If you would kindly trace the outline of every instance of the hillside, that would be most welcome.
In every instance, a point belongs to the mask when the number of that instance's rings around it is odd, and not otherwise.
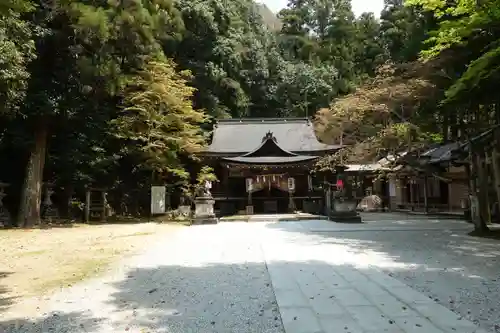
[[[261,3],[256,3],[259,12],[263,18],[265,24],[273,31],[277,31],[281,30],[282,24],[280,20],[277,17],[266,5]]]

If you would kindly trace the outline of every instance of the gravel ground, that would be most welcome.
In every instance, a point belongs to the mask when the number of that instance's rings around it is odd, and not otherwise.
[[[428,219],[424,217],[410,217],[397,214],[364,214],[365,225],[352,227],[343,225],[319,223],[314,227],[307,227],[303,229],[318,229],[304,233],[314,235],[314,240],[321,236],[320,242],[346,247],[354,256],[351,264],[355,265],[363,259],[371,265],[380,268],[391,276],[403,282],[485,329],[491,332],[500,332],[500,241],[466,236],[471,227],[465,221]],[[327,232],[333,228],[339,230]]]
[[[147,332],[164,333],[215,332],[219,333],[258,332],[274,333],[283,332],[281,321],[259,243],[255,241],[257,237],[251,235],[254,230],[242,225],[236,231],[232,225],[206,226],[187,228],[177,234],[176,238],[164,244],[152,245],[149,251],[127,262],[117,266],[109,276],[64,290],[47,299],[31,300],[39,303],[39,315],[25,318],[23,313],[0,313],[0,332],[12,333],[27,332],[88,332],[101,333],[122,332],[143,333]]]
[[[370,222],[365,225],[349,226],[322,221],[271,223],[234,223],[186,228],[161,244],[152,244],[149,251],[114,267],[109,276],[66,289],[47,299],[32,299],[38,306],[38,314],[0,312],[0,333],[37,332],[105,333],[128,332],[136,333],[245,332],[284,332],[263,256],[261,243],[273,242],[276,237],[282,237],[284,241],[299,244],[300,251],[284,251],[278,260],[295,262],[307,257],[309,249],[322,254],[316,264],[323,265],[327,258],[363,269],[375,266],[427,295],[438,302],[492,332],[500,332],[500,242],[466,236],[469,226],[459,221],[418,218],[407,219],[395,214],[365,215]],[[341,259],[334,253],[344,253]]]

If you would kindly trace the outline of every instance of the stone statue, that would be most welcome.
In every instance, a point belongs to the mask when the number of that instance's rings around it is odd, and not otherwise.
[[[49,183],[45,183],[45,196],[43,204],[43,218],[49,222],[51,222],[54,220],[58,219],[59,215],[57,210],[58,209],[53,206],[52,197],[52,196],[54,192],[53,188],[53,184]]]
[[[212,185],[210,181],[205,181],[203,196],[206,197],[210,197],[212,196],[210,190],[212,187]]]
[[[194,224],[209,224],[218,222],[214,212],[214,207],[215,201],[212,197],[210,190],[212,186],[211,182],[206,181],[204,185],[200,190],[200,196],[195,199],[195,205]]]

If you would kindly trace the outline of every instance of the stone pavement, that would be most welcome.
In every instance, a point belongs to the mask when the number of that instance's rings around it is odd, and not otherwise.
[[[343,227],[338,225],[327,225],[326,222],[319,221],[308,225],[293,223],[281,226],[281,230],[271,230],[263,241],[263,249],[268,269],[286,333],[333,333],[342,332],[359,333],[378,332],[467,333],[477,333],[485,331],[410,287],[380,271],[372,265],[373,260],[365,255],[349,252],[347,246],[326,243],[315,235],[292,234],[286,231],[313,228],[324,230]]]

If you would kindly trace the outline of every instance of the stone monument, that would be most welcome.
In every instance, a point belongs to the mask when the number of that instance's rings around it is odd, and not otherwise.
[[[43,204],[43,217],[45,221],[51,222],[58,219],[59,218],[59,214],[58,213],[57,208],[53,207],[52,198],[52,196],[54,192],[53,188],[53,184],[49,183],[45,183],[45,196]]]
[[[9,211],[4,207],[3,203],[3,199],[6,197],[5,188],[9,186],[9,184],[4,183],[0,182],[0,227],[10,226],[12,221],[11,222],[11,217]]]
[[[195,203],[194,224],[213,224],[218,222],[214,212],[214,207],[215,201],[210,193],[211,183],[207,181],[204,187],[199,196],[194,199]]]

